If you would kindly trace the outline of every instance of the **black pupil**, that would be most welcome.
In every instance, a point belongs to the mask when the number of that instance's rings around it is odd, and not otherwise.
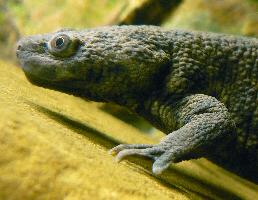
[[[56,42],[56,47],[60,48],[61,47],[64,45],[64,39],[61,37],[57,39]]]

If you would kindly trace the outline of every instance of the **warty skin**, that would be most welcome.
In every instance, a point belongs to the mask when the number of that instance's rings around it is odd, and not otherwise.
[[[155,145],[136,144],[130,145],[120,145],[112,149],[111,153],[115,154],[118,161],[129,155],[142,155],[153,159],[153,173],[158,174],[162,173],[170,164],[194,158],[205,157],[231,171],[257,183],[258,179],[258,56],[258,39],[211,33],[185,31],[181,30],[168,30],[153,26],[112,26],[81,30],[65,29],[52,33],[27,37],[18,42],[17,56],[28,79],[34,84],[95,101],[116,103],[126,107],[143,117],[168,135]]]

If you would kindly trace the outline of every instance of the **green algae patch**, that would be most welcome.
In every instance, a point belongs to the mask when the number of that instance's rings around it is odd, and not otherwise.
[[[61,28],[65,27],[78,28],[83,28],[103,25],[108,24],[121,12],[128,7],[128,0],[124,1],[114,0],[93,0],[95,1],[87,0],[76,0],[78,1],[70,0],[42,0],[38,1],[32,0],[25,0],[21,1],[15,1],[8,3],[11,12],[21,33],[27,35],[39,33],[48,32]]]
[[[89,102],[73,96],[34,86],[29,83],[20,69],[6,62],[0,61],[0,173],[0,199],[109,199],[223,199],[252,199],[258,195],[258,186],[240,178],[228,172],[204,159],[179,163],[172,166],[161,176],[154,176],[151,172],[151,161],[144,158],[131,158],[120,163],[114,162],[114,158],[107,153],[108,149],[122,142],[129,143],[157,143],[162,134],[145,135],[133,127],[115,118],[99,109],[99,104]]]
[[[19,38],[20,34],[18,29],[16,26],[14,21],[11,16],[10,11],[6,5],[6,1],[0,0],[0,50],[1,54],[0,55],[0,59],[7,59],[9,60],[14,59],[14,47],[16,42]]]

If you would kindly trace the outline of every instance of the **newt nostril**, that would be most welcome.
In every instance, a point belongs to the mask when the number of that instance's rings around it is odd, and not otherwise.
[[[21,51],[25,49],[23,48],[27,45],[26,44],[22,38],[21,40],[19,40],[16,44],[16,51]]]
[[[18,44],[17,47],[16,51],[16,55],[19,59],[19,56],[22,50],[22,45]]]

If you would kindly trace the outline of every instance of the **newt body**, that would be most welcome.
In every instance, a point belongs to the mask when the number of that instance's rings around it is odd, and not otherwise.
[[[142,116],[168,135],[155,145],[120,145],[112,149],[111,152],[117,154],[117,161],[131,155],[140,155],[149,157],[154,160],[153,171],[157,175],[167,168],[169,164],[195,158],[204,157],[246,178],[258,182],[258,39],[220,34],[174,30],[167,30],[153,26],[115,26],[83,30],[61,30],[54,33],[32,36],[22,39],[18,45],[17,54],[27,78],[34,84],[71,94],[94,101],[111,102],[124,106]]]

